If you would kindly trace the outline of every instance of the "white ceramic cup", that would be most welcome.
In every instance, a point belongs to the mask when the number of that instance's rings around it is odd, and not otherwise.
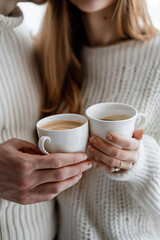
[[[88,139],[88,135],[89,131],[88,126],[88,119],[85,117],[81,115],[77,114],[60,114],[56,115],[53,115],[42,119],[38,121],[36,125],[37,131],[39,138],[38,145],[41,151],[45,154],[53,153],[58,152],[85,152],[86,147]],[[78,121],[84,123],[82,126],[76,128],[64,130],[48,130],[41,128],[42,125],[51,121],[55,121],[57,120],[63,120]]]
[[[90,136],[96,136],[106,141],[106,134],[110,132],[129,137],[132,137],[134,130],[143,128],[147,120],[146,116],[142,113],[138,113],[138,111],[133,107],[129,105],[121,103],[103,102],[105,103],[99,103],[91,106],[87,108],[86,113],[87,118],[89,119],[90,131]],[[128,115],[131,117],[130,118],[123,120],[113,121],[109,121],[99,120],[107,116],[112,116],[114,115]]]

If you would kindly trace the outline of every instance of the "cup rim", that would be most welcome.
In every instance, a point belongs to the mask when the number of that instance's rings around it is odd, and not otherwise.
[[[58,132],[64,132],[77,130],[77,129],[82,127],[88,124],[88,119],[84,116],[80,114],[64,113],[60,114],[56,114],[46,117],[43,118],[39,120],[36,124],[36,128],[40,130],[42,130],[46,132],[55,132],[53,133]],[[66,115],[75,116],[80,116],[86,121],[81,126],[73,128],[73,129],[57,130],[52,130],[44,129],[39,126],[40,122],[41,122],[45,119],[50,119],[55,116],[56,117],[61,116],[63,115],[68,116]],[[73,120],[69,120],[67,121],[71,121]],[[49,120],[48,122],[50,122]]]
[[[117,102],[118,103],[114,102],[103,102],[101,103],[97,103],[90,106],[86,109],[85,113],[87,117],[98,122],[101,122],[106,123],[104,122],[113,123],[117,123],[126,122],[132,120],[137,117],[138,113],[137,109],[132,106],[131,105]],[[88,112],[90,109],[96,106],[101,105],[105,105],[103,104],[110,105],[118,105],[130,107],[131,109],[135,111],[135,115],[134,116],[127,119],[119,120],[111,121],[107,120],[107,121],[99,119],[96,118],[89,115]]]

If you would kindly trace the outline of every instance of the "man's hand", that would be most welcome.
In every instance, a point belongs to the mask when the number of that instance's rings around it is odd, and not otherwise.
[[[30,204],[43,201],[51,200],[61,192],[77,183],[80,179],[84,171],[88,170],[92,166],[91,161],[87,160],[87,155],[84,153],[55,153],[47,155],[43,155],[39,150],[38,146],[22,140],[16,139],[12,139],[8,141],[0,144],[0,198],[4,198],[4,199],[22,204]]]

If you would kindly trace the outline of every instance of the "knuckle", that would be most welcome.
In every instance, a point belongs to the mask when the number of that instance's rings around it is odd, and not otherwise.
[[[80,164],[80,165],[74,168],[74,171],[75,175],[81,174],[80,173],[85,171],[86,169],[86,164]]]
[[[120,154],[119,155],[119,150],[118,149],[114,149],[113,151],[112,149],[111,155],[112,157],[118,159]]]
[[[135,163],[136,161],[136,159],[135,158],[131,158],[130,161],[131,163]]]
[[[106,170],[109,172],[113,172],[114,170],[112,167],[108,166]]]
[[[97,145],[98,147],[102,147],[102,148],[106,149],[106,147],[108,146],[105,141],[104,143],[104,140],[100,139],[99,139],[97,141]],[[96,147],[96,146],[95,145],[95,147]]]
[[[19,158],[17,162],[16,160],[16,165],[17,171],[22,172],[20,173],[25,173],[29,172],[32,168],[33,167],[33,163],[28,161],[28,160],[23,159],[25,158]]]
[[[106,163],[110,166],[114,165],[113,164],[113,158],[109,158],[111,159],[108,159]]]
[[[64,180],[65,178],[65,174],[64,170],[60,170],[62,169],[58,170],[55,172],[55,177],[54,175],[55,179],[55,180],[60,181]]]
[[[53,193],[57,195],[58,194],[61,192],[61,188],[59,184],[58,184],[54,187],[53,192]]]
[[[76,164],[79,163],[79,160],[83,159],[82,158],[80,154],[74,154],[72,158],[72,162],[74,166]]]
[[[17,194],[17,198],[19,203],[21,204],[25,204],[25,203],[27,199],[27,192],[25,191],[19,191]]]
[[[53,194],[48,194],[45,198],[46,201],[49,201],[53,199],[55,195]]]
[[[80,179],[81,177],[80,176],[82,175],[79,175],[72,181],[71,186],[75,185]]]
[[[127,143],[126,141],[125,147],[126,149],[130,149],[132,146],[132,144],[129,140]]]
[[[62,165],[60,159],[56,158],[54,158],[51,162],[51,167],[54,168],[60,168]]]
[[[114,167],[117,166],[117,161],[116,160],[112,158],[110,161],[110,166]]]
[[[18,184],[17,184],[19,189],[29,189],[31,185],[31,181],[29,177],[24,176],[20,176],[19,179]]]
[[[97,162],[93,162],[93,167],[96,168],[100,168],[102,166]]]
[[[15,164],[15,166],[18,172],[19,171],[21,173],[25,173],[29,171],[31,168],[31,164],[27,161],[23,160],[25,159],[20,158],[18,159],[17,160]]]

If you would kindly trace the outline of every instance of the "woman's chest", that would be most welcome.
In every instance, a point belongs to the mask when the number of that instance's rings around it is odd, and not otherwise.
[[[158,137],[157,134],[158,129],[160,129],[160,71],[152,66],[148,66],[144,65],[138,66],[132,65],[128,67],[119,68],[115,69],[104,69],[103,72],[97,72],[97,75],[93,75],[86,72],[84,79],[83,86],[82,90],[83,90],[82,108],[84,113],[86,108],[91,105],[100,102],[119,102],[129,104],[135,107],[138,111],[146,114],[148,119],[145,131],[147,133]]]

